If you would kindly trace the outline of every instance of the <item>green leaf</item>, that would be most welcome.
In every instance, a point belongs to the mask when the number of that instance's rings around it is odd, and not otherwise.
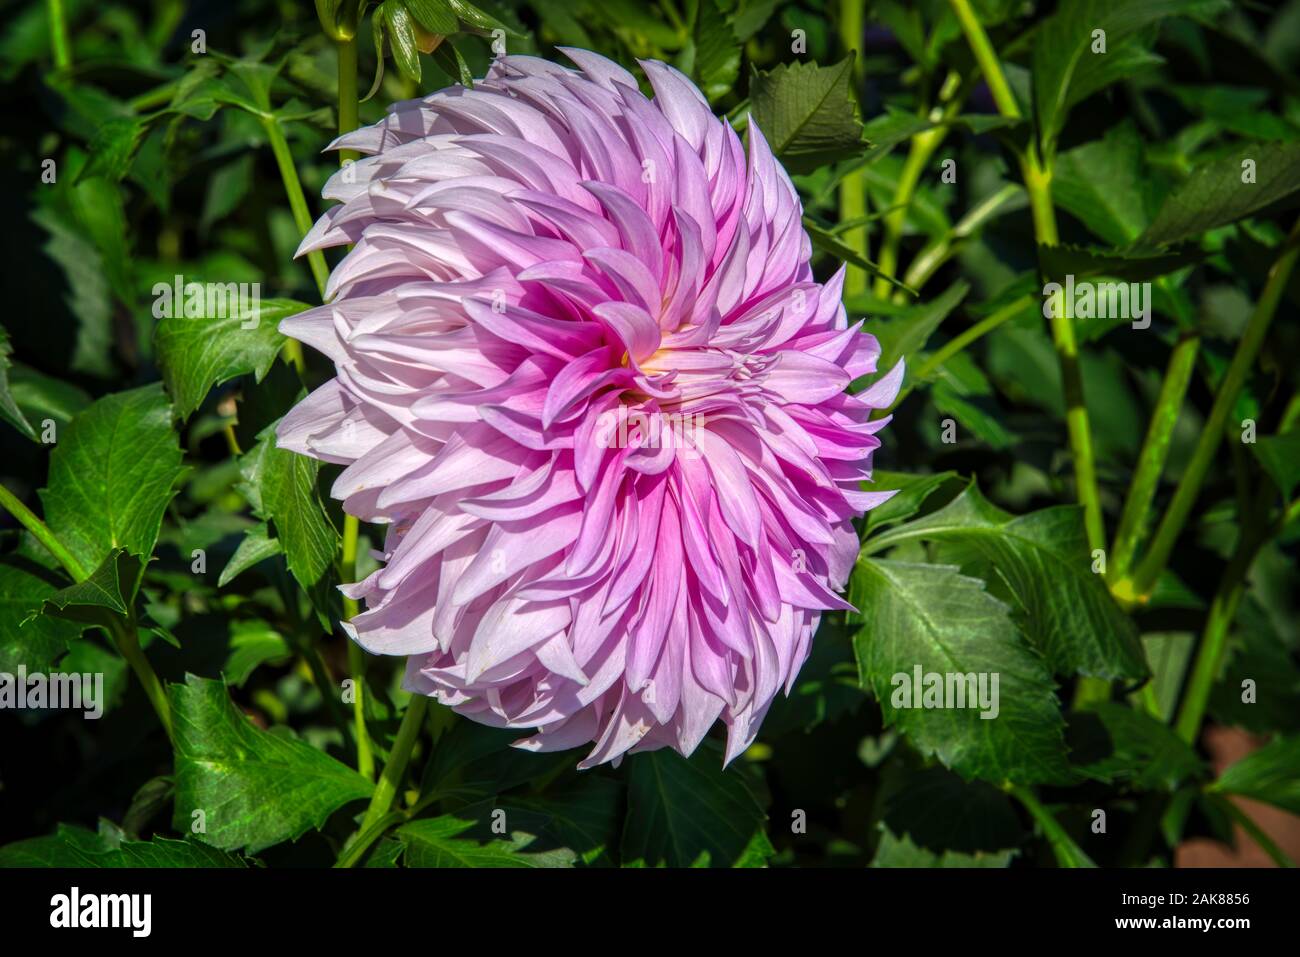
[[[575,764],[572,753],[560,752],[531,753],[511,746],[518,737],[518,732],[485,726],[472,721],[458,721],[440,737],[422,777],[420,797],[452,798],[468,803],[490,798],[526,782],[558,772]]]
[[[886,274],[873,262],[807,217],[803,217],[803,225],[814,247],[842,261],[854,265],[870,274],[884,279],[892,286],[905,292],[914,297],[918,295],[916,290],[891,276]]]
[[[114,841],[102,833],[71,825],[60,824],[53,835],[22,840],[0,848],[0,868],[236,868],[248,866],[242,859],[196,840],[178,840],[156,837],[149,841]]]
[[[507,812],[502,822],[510,833],[509,838],[494,836],[491,830],[484,834],[483,822],[477,821],[472,814],[460,813],[413,821],[397,829],[394,833],[405,846],[406,866],[420,868],[446,868],[451,867],[486,868],[564,867],[573,865],[574,852],[564,850],[529,853],[527,849],[537,840],[533,834],[513,832]]]
[[[1294,814],[1300,814],[1300,776],[1296,773],[1300,765],[1300,735],[1285,738],[1279,737],[1261,749],[1250,754],[1226,769],[1211,787],[1213,791],[1237,795],[1265,802]]]
[[[102,175],[116,182],[124,178],[130,169],[140,145],[151,124],[148,119],[137,117],[112,118],[98,128],[88,148],[89,159],[77,175],[78,182],[87,178]]]
[[[31,672],[49,672],[53,664],[66,650],[69,642],[80,634],[81,629],[71,622],[43,616],[32,619],[29,613],[43,604],[44,600],[60,591],[63,582],[58,574],[19,554],[0,556],[0,672],[15,674],[21,665]]]
[[[1206,231],[1233,223],[1290,197],[1300,189],[1300,143],[1250,143],[1231,155],[1196,168],[1165,200],[1151,225],[1140,238],[1144,244],[1166,245],[1199,237]],[[1243,182],[1243,163],[1247,159],[1255,163],[1255,183]]]
[[[1015,444],[1016,436],[1002,424],[1002,419],[991,397],[991,389],[985,388],[982,394],[973,395],[956,387],[949,381],[942,380],[935,383],[931,390],[931,399],[937,411],[944,416],[951,416],[980,441],[994,449],[1001,450],[1007,449]]]
[[[457,17],[446,0],[402,0],[404,6],[414,20],[427,32],[442,36],[453,34],[458,31]]]
[[[11,393],[9,378],[11,346],[7,332],[0,326],[0,417],[6,420],[28,438],[34,441],[39,437],[22,412]]]
[[[740,44],[733,30],[730,20],[718,6],[718,0],[697,0],[698,6],[693,38],[693,67],[691,73],[701,90],[712,103],[733,90],[739,75],[741,56]]]
[[[924,348],[930,337],[966,296],[970,288],[965,280],[958,280],[940,295],[928,301],[911,305],[897,314],[872,323],[869,329],[881,344],[881,354],[877,364],[879,369],[890,370],[901,359],[906,359],[910,365]]]
[[[187,675],[185,683],[171,685],[171,700],[175,723],[175,776],[176,780],[175,827],[187,834],[202,810],[206,841],[221,849],[247,848],[250,854],[287,840],[295,840],[311,828],[320,828],[334,811],[352,801],[369,797],[373,785],[355,771],[301,740],[257,729],[235,706],[222,682]]]
[[[526,794],[502,798],[512,830],[516,827],[538,836],[538,841],[531,847],[539,850],[547,842],[556,847],[569,849],[582,865],[607,865],[612,863],[610,852],[616,849],[622,788],[617,781],[608,778],[584,776],[579,783],[566,790],[549,791],[537,796]]]
[[[50,208],[35,211],[30,218],[46,233],[41,246],[43,254],[58,265],[64,276],[63,306],[77,323],[70,367],[74,371],[105,378],[112,374],[112,297],[102,255],[78,228]]]
[[[110,618],[126,616],[134,597],[135,588],[140,576],[141,560],[121,549],[114,549],[85,581],[72,584],[45,597],[39,614],[89,624],[105,624]]]
[[[218,587],[223,587],[244,571],[255,566],[266,559],[282,553],[280,540],[269,537],[269,531],[266,523],[261,523],[249,529],[220,575],[218,581]]]
[[[690,760],[669,749],[631,755],[627,761],[628,808],[622,838],[622,865],[640,867],[760,867],[774,851],[764,831],[766,816],[738,769],[723,769],[717,749],[701,747]]]
[[[1227,659],[1211,694],[1208,711],[1218,723],[1240,727],[1260,735],[1300,733],[1300,665],[1291,643],[1278,631],[1278,625],[1256,596],[1248,593],[1243,598],[1235,627],[1229,637]],[[1244,693],[1248,679],[1256,693],[1248,698]],[[1189,657],[1193,636],[1189,635],[1186,646]]]
[[[211,388],[243,374],[252,373],[258,383],[266,375],[285,341],[278,329],[278,321],[308,308],[306,304],[284,299],[272,299],[250,309],[242,296],[236,296],[233,282],[225,287],[213,284],[224,292],[221,303],[205,302],[202,309],[189,310],[184,302],[173,303],[173,312],[181,314],[161,319],[155,333],[155,346],[165,384],[174,401],[177,415],[185,420],[200,406]]]
[[[315,460],[275,446],[273,429],[267,429],[257,446],[240,460],[242,486],[256,516],[273,525],[276,539],[281,542],[291,573],[305,589],[314,586],[331,565],[338,548],[338,536],[323,508],[316,484],[319,463]]]
[[[1041,272],[1045,277],[1063,284],[1071,274],[1076,281],[1094,277],[1102,277],[1129,282],[1144,282],[1193,264],[1200,258],[1198,251],[1192,248],[1185,248],[1169,253],[1150,253],[1113,249],[1102,249],[1065,244],[1037,246]],[[1111,300],[1106,298],[1107,312],[1122,314],[1110,316],[1125,322],[1132,318],[1132,309],[1111,308]],[[1092,293],[1097,299],[1093,311],[1100,312],[1102,295],[1109,296],[1109,291],[1098,290],[1099,283],[1094,283]],[[1081,324],[1095,318],[1080,312],[1074,316]],[[1078,300],[1085,290],[1081,283],[1073,299]],[[1117,305],[1128,300],[1126,289],[1124,300],[1116,300]],[[1067,300],[1067,308],[1076,304]]]
[[[1037,28],[1032,49],[1033,98],[1038,130],[1046,154],[1050,156],[1071,106],[1110,84],[1160,61],[1148,52],[1142,30],[1175,16],[1209,16],[1225,8],[1225,0],[1073,0],[1058,6],[1057,11]],[[1097,30],[1104,31],[1105,53],[1093,51]]]
[[[1052,200],[1080,221],[1093,233],[1112,246],[1122,246],[1135,240],[1150,223],[1149,208],[1152,202],[1152,179],[1143,162],[1146,149],[1132,120],[1126,120],[1107,131],[1101,139],[1090,141],[1057,157],[1052,180]]]
[[[91,398],[86,392],[77,386],[43,374],[22,364],[14,364],[9,371],[9,387],[13,400],[29,421],[41,423],[44,429],[44,419],[50,419],[59,427],[66,425],[91,403]]]
[[[870,866],[874,868],[1006,868],[1017,852],[1013,849],[969,854],[948,850],[938,854],[917,846],[907,835],[897,837],[882,823],[880,841]]]
[[[823,165],[857,155],[865,148],[857,104],[851,88],[853,55],[829,67],[801,62],[779,65],[768,73],[754,72],[750,84],[752,116],[776,156],[793,173],[809,172]]]
[[[284,661],[292,655],[292,650],[285,638],[264,620],[244,620],[230,622],[230,653],[222,670],[227,681],[242,687],[254,670],[261,665],[268,662]]]
[[[1026,836],[1017,811],[1006,793],[998,787],[982,781],[966,781],[941,766],[910,771],[886,799],[881,821],[894,835],[910,838],[919,848],[941,854],[946,850],[968,855],[995,852],[1020,846]]]
[[[62,433],[51,455],[48,487],[40,491],[47,524],[85,569],[97,568],[113,550],[119,548],[145,559],[151,557],[165,510],[184,471],[178,438],[172,427],[172,411],[158,383],[103,397],[81,412]]]
[[[1200,774],[1205,766],[1193,749],[1164,724],[1142,711],[1118,702],[1102,702],[1087,711],[1073,713],[1066,738],[1070,742],[1072,763],[1087,777],[1110,784],[1121,782],[1137,790],[1157,790],[1172,791],[1185,781]]]
[[[466,0],[446,0],[447,4],[455,13],[459,19],[481,30],[491,31],[497,29],[501,29],[509,36],[522,40],[526,36]]]
[[[954,471],[916,475],[878,470],[873,470],[871,482],[863,483],[863,491],[884,491],[897,490],[897,494],[869,511],[866,516],[866,533],[864,537],[881,528],[908,519],[919,511],[929,496],[947,482],[957,477]]]
[[[973,481],[963,493],[942,509],[916,521],[883,533],[868,543],[867,554],[874,554],[904,541],[918,539],[951,543],[992,564],[1027,617],[1027,633],[1056,675],[1080,673],[1102,677],[1141,679],[1148,673],[1135,626],[1114,602],[1100,575],[1093,572],[1081,511],[1077,506],[1055,506],[1015,518],[985,500]]]
[[[451,41],[447,40],[438,45],[431,55],[434,60],[450,77],[458,79],[461,85],[471,89],[474,83],[473,72],[458,48]]]
[[[993,782],[1038,783],[1068,778],[1061,717],[1051,677],[1043,662],[1023,641],[1007,606],[987,593],[981,581],[960,575],[955,567],[860,558],[851,579],[849,599],[860,612],[850,618],[859,628],[853,639],[862,684],[876,696],[888,725],[896,725],[922,754],[934,754],[946,766],[968,779],[974,777]],[[996,716],[984,718],[978,701],[967,707],[917,707],[912,695],[916,669],[925,675],[986,676],[986,697],[997,701]],[[994,674],[999,676],[996,699],[991,695]]]
[[[416,83],[421,80],[422,73],[414,21],[400,0],[386,0],[376,12],[375,16],[383,15],[387,29],[389,44],[395,62],[403,76]]]

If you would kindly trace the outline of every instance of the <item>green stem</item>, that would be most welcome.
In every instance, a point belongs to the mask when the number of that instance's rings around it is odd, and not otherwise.
[[[898,252],[908,211],[923,172],[949,131],[947,125],[939,125],[913,136],[908,154],[899,176],[892,205],[893,210],[883,221],[882,245],[878,261],[881,272],[890,277],[897,275]],[[954,72],[948,75],[939,94],[940,105],[930,110],[928,117],[932,123],[943,124],[957,114],[964,98],[959,93],[962,87],[960,75]],[[875,295],[881,299],[890,295],[895,289],[882,275],[875,280]]]
[[[1000,113],[1008,117],[1017,118],[1021,116],[1017,102],[1008,85],[993,47],[968,0],[950,0],[950,4],[960,23]]]
[[[1073,321],[1063,309],[1053,311],[1050,326],[1061,369],[1068,431],[1074,467],[1077,497],[1084,510],[1085,524],[1090,550],[1105,548],[1105,537],[1088,413],[1085,401]],[[1000,112],[1011,118],[1021,118],[1019,107],[1008,85],[995,52],[968,0],[949,0],[966,36]],[[1059,238],[1051,191],[1052,169],[1040,159],[1032,143],[1020,158],[1022,173],[1029,198],[1038,244],[1058,245]]]
[[[1244,580],[1260,548],[1268,539],[1268,515],[1274,489],[1270,480],[1265,479],[1239,534],[1238,542],[1212,603],[1204,631],[1194,661],[1189,681],[1174,723],[1175,732],[1190,745],[1196,741],[1212,689],[1221,667],[1228,637],[1244,592]]]
[[[311,228],[313,223],[297,171],[294,165],[290,150],[279,122],[273,115],[264,115],[260,118],[277,163],[296,225],[300,234],[305,235]],[[321,250],[314,250],[308,254],[308,259],[320,296],[324,299],[329,270]],[[286,356],[291,354],[286,346]],[[300,345],[297,355],[301,356]],[[300,362],[294,362],[301,368]]]
[[[954,337],[925,359],[912,373],[911,380],[900,392],[890,409],[896,407],[917,384],[924,381],[946,362],[977,340],[997,328],[1032,304],[1034,296],[1026,294],[991,314]]]
[[[0,485],[0,505],[18,521],[53,555],[76,582],[84,581],[89,574],[43,522],[22,503],[7,487]]]
[[[163,106],[171,102],[179,85],[179,81],[170,81],[143,93],[128,101],[127,105],[134,113],[145,113]]]
[[[427,708],[428,698],[415,693],[409,702],[388,760],[376,785],[367,811],[360,830],[364,833],[374,826],[378,820],[388,814],[402,781]]]
[[[138,632],[133,619],[124,620],[115,616],[110,619],[111,624],[107,629],[119,653],[129,664],[139,680],[144,691],[160,720],[169,739],[174,740],[174,730],[170,706],[166,691],[139,644]]]
[[[338,868],[350,868],[355,865],[374,842],[386,832],[389,827],[406,819],[408,815],[399,811],[394,811],[377,820],[368,827],[356,834],[345,846],[333,867]]]
[[[979,229],[1005,205],[1023,192],[1018,184],[1008,184],[971,208],[954,227],[951,233],[919,252],[910,265],[904,277],[905,284],[919,290],[933,275],[960,247],[962,242]]]
[[[1152,501],[1167,459],[1174,429],[1191,379],[1199,349],[1200,339],[1195,334],[1180,339],[1173,349],[1125,503],[1108,565],[1109,579],[1119,581],[1127,574]]]
[[[353,131],[358,125],[357,50],[357,44],[355,38],[337,42],[338,60],[338,131],[340,135]],[[344,165],[350,161],[355,161],[359,155],[356,151],[344,150],[339,152],[340,165]]]
[[[923,171],[946,134],[946,128],[940,127],[920,132],[912,138],[908,154],[899,176],[892,205],[898,209],[884,219],[881,246],[877,263],[883,274],[894,277],[897,267],[899,246],[907,212]],[[875,281],[874,292],[878,298],[885,298],[895,289],[885,278],[878,276]]]
[[[365,651],[354,641],[347,639],[347,647],[349,668],[353,681],[353,723],[357,752],[357,769],[366,779],[374,780],[375,769],[372,744],[369,736],[365,718],[365,685],[366,663]],[[356,561],[359,531],[359,521],[355,516],[345,513],[340,564],[340,578],[347,584],[356,578]],[[351,619],[359,613],[359,605],[355,599],[343,596],[344,618]]]
[[[1225,425],[1246,377],[1258,354],[1300,253],[1300,221],[1298,219],[1287,240],[1284,251],[1271,267],[1264,289],[1220,385],[1190,461],[1163,516],[1148,551],[1133,573],[1131,590],[1138,600],[1144,600],[1151,592],[1164,569],[1174,545],[1183,529],[1223,437]]]
[[[1007,787],[1008,792],[1020,801],[1041,828],[1052,849],[1059,866],[1066,868],[1087,868],[1096,866],[1086,853],[1078,846],[1050,812],[1037,798],[1031,789],[1017,785]]]
[[[839,189],[839,211],[841,223],[864,219],[867,213],[867,194],[865,170],[852,170],[842,178]],[[860,47],[864,26],[864,4],[859,0],[840,0],[838,20],[842,47],[846,52],[855,51]],[[865,293],[869,285],[869,276],[865,270],[849,264],[845,276],[844,293],[849,296]],[[861,225],[846,231],[842,237],[843,242],[869,260],[869,236],[867,226]]]
[[[47,0],[47,7],[52,51],[55,67],[62,72],[67,70],[72,66],[71,47],[64,9],[63,0]]]

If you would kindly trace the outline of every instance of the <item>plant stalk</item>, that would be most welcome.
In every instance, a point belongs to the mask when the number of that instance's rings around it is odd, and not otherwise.
[[[428,702],[425,696],[414,693],[409,702],[388,760],[379,779],[376,783],[372,798],[360,828],[360,833],[365,834],[382,818],[389,813],[393,801],[403,780],[412,751],[422,725]]]
[[[1189,384],[1199,350],[1199,336],[1189,335],[1180,339],[1173,349],[1125,503],[1108,563],[1109,579],[1119,581],[1127,574],[1169,453],[1172,437]]]
[[[1265,286],[1221,383],[1191,459],[1160,522],[1149,549],[1133,573],[1129,588],[1138,601],[1144,601],[1155,586],[1184,527],[1223,437],[1227,418],[1257,357],[1300,253],[1300,218],[1289,234],[1283,252],[1271,267]]]
[[[90,575],[71,552],[67,550],[45,523],[26,507],[7,487],[0,485],[0,505],[31,533],[59,562],[62,566],[77,583],[83,581]]]
[[[1026,808],[1042,830],[1052,849],[1059,866],[1065,868],[1088,868],[1097,866],[1074,841],[1050,812],[1038,799],[1031,789],[1020,785],[1012,785],[1007,788],[1008,792],[1018,800]]]
[[[64,8],[64,0],[47,0],[47,6],[52,54],[55,66],[60,71],[66,71],[72,66],[71,47]]]
[[[289,147],[278,119],[270,115],[264,115],[260,118],[275,157],[296,226],[301,234],[309,232],[313,224],[302,187]],[[320,295],[324,300],[329,271],[322,252],[314,250],[306,255]],[[298,359],[295,363],[301,372],[301,347],[296,340],[288,340],[298,347]],[[286,356],[291,354],[287,343]]]
[[[866,176],[863,170],[853,170],[843,177],[839,189],[839,212],[842,223],[865,219],[867,212]],[[838,16],[841,44],[846,53],[857,51],[861,43],[864,27],[864,4],[859,0],[840,0]],[[866,271],[849,263],[845,273],[844,294],[848,296],[864,293],[869,286],[869,277]],[[843,241],[865,258],[869,258],[869,238],[866,224],[853,227],[842,235]],[[857,85],[855,81],[853,90],[856,97]],[[855,63],[854,78],[856,82],[857,71]]]

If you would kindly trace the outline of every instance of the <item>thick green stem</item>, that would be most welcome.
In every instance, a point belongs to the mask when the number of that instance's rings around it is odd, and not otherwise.
[[[338,60],[338,131],[340,135],[353,131],[358,125],[357,52],[357,44],[355,38],[337,42]],[[359,154],[351,150],[341,150],[339,154],[340,164],[357,160]]]
[[[7,487],[0,485],[0,505],[31,533],[59,562],[77,583],[83,581],[90,575],[75,557],[63,545],[49,528],[16,497]]]
[[[1094,863],[1088,856],[1073,840],[1047,808],[1042,805],[1030,788],[1016,785],[1008,787],[1007,791],[1021,802],[1038,824],[1052,849],[1059,866],[1066,868],[1086,868],[1095,867]]]
[[[1152,501],[1167,459],[1173,433],[1193,372],[1200,342],[1199,336],[1191,335],[1180,339],[1173,349],[1125,503],[1108,564],[1108,577],[1113,581],[1121,580],[1127,574]]]
[[[1175,732],[1190,745],[1197,739],[1212,690],[1222,664],[1228,637],[1244,592],[1245,578],[1260,548],[1269,538],[1268,514],[1275,489],[1270,480],[1265,479],[1253,503],[1250,514],[1244,518],[1237,545],[1214,598],[1192,668],[1191,675],[1174,723]]]
[[[1229,367],[1223,378],[1191,459],[1162,518],[1148,551],[1133,573],[1130,591],[1140,601],[1145,599],[1155,586],[1184,527],[1223,437],[1225,425],[1248,373],[1258,355],[1300,253],[1300,219],[1287,239],[1284,251],[1271,268],[1261,296],[1252,314]]]
[[[1085,401],[1073,320],[1065,309],[1053,310],[1050,326],[1061,369],[1068,431],[1074,467],[1077,497],[1084,510],[1085,524],[1090,550],[1105,548],[1105,535],[1088,414]],[[968,0],[949,0],[993,96],[1000,113],[1011,118],[1021,118],[1021,113],[990,42]],[[1051,192],[1052,169],[1040,159],[1036,148],[1032,143],[1020,158],[1022,174],[1029,198],[1038,244],[1058,245],[1059,238]]]
[[[864,219],[867,213],[867,195],[865,170],[853,170],[843,177],[839,189],[839,210],[841,222],[852,222]],[[864,4],[859,0],[841,0],[839,8],[839,24],[841,43],[846,52],[858,50],[862,40],[864,25]],[[851,296],[865,292],[869,284],[869,277],[865,270],[849,263],[845,276],[844,293]],[[869,258],[869,239],[866,225],[859,225],[845,232],[841,238],[847,245],[862,255],[864,259]]]
[[[52,53],[55,66],[59,71],[65,71],[72,66],[71,47],[65,14],[63,0],[47,0],[47,6]]]
[[[995,51],[968,0],[950,0],[950,5],[957,17],[1000,113],[1008,117],[1017,118],[1021,116],[1018,105],[1005,78]]]
[[[294,220],[300,234],[305,235],[311,228],[313,223],[297,171],[294,165],[292,155],[280,124],[276,117],[263,114],[261,121],[276,159]],[[329,271],[322,252],[314,249],[307,257],[320,295],[324,298]],[[286,355],[292,357],[286,348]],[[302,356],[299,348],[298,357]]]
[[[368,808],[360,829],[362,834],[370,831],[379,820],[387,815],[404,777],[411,754],[425,715],[428,701],[426,697],[417,694],[412,696],[409,702],[388,760],[376,785]]]

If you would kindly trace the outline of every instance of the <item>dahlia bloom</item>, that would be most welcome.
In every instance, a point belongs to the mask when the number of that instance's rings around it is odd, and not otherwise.
[[[502,57],[472,90],[457,86],[392,107],[384,121],[341,137],[333,146],[365,155],[329,180],[323,195],[339,202],[312,229],[298,252],[355,243],[329,279],[328,304],[282,321],[281,330],[330,357],[338,374],[292,410],[277,429],[280,446],[346,467],[331,490],[351,515],[389,525],[380,570],[344,590],[366,607],[344,628],[371,653],[407,656],[406,686],[487,725],[531,730],[517,746],[551,751],[595,742],[584,768],[664,745],[690,755],[719,717],[728,727],[726,761],[748,747],[779,688],[790,692],[823,611],[850,608],[839,596],[860,547],[851,521],[890,494],[861,491],[885,418],[870,419],[897,394],[903,363],[854,396],[849,382],[876,371],[878,343],[845,320],[841,272],[823,286],[813,279],[798,195],[751,118],[748,151],[687,78],[661,62],[642,63],[655,95],[648,99],[625,69],[588,51],[569,50],[578,72],[532,57]]]

